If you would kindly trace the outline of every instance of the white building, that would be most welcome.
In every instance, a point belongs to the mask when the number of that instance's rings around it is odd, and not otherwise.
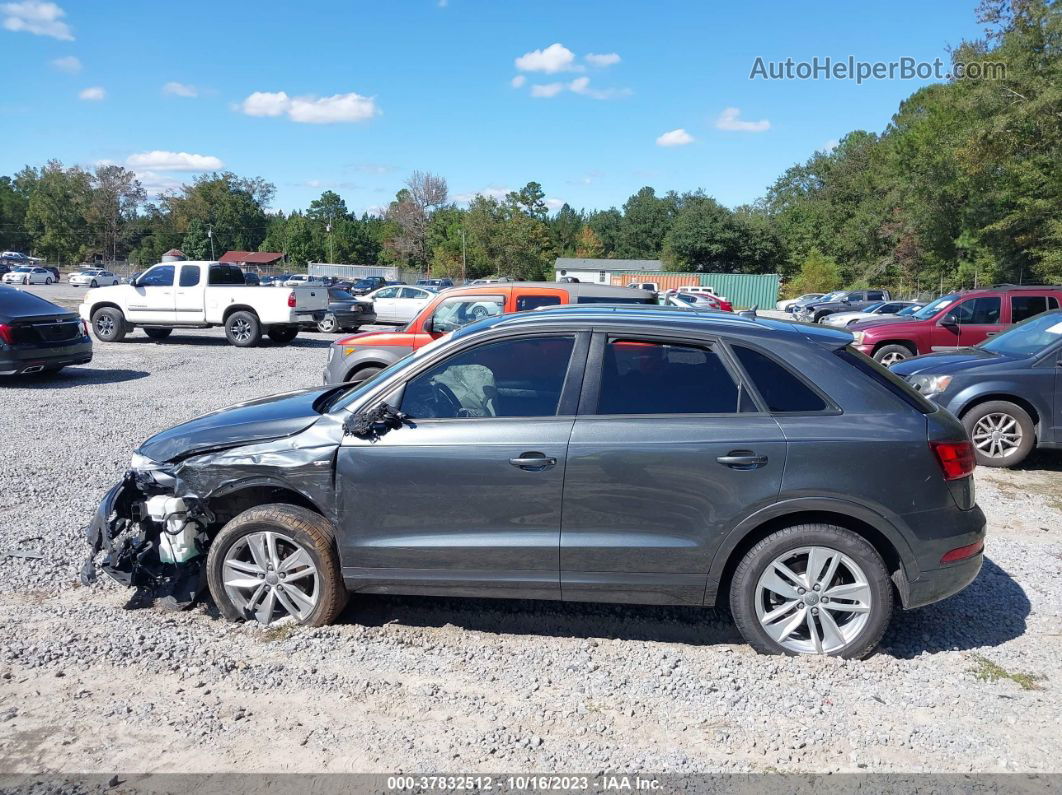
[[[609,259],[581,258],[563,258],[557,258],[555,265],[557,281],[564,277],[573,277],[581,283],[604,284],[611,284],[613,273],[637,271],[657,272],[665,270],[664,264],[659,260]]]

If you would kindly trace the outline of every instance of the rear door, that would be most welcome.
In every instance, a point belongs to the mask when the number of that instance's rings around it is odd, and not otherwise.
[[[176,319],[175,302],[176,298],[174,285],[176,266],[170,263],[154,265],[140,276],[128,301],[126,313],[128,320],[139,323],[173,323]]]
[[[204,321],[205,315],[204,288],[202,281],[202,268],[197,265],[183,264],[180,268],[177,278],[175,305],[175,312],[177,323],[200,323]]]
[[[711,559],[724,533],[758,504],[771,501],[779,491],[787,447],[777,421],[757,408],[723,347],[716,341],[695,342],[664,336],[601,332],[594,334],[579,411],[568,450],[560,554],[562,595],[565,600],[610,601],[701,605]]]

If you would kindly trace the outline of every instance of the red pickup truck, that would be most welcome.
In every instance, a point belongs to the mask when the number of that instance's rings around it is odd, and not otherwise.
[[[1016,323],[1050,309],[1058,309],[1062,301],[1062,286],[1031,286],[1001,285],[991,288],[962,291],[941,296],[904,320],[862,321],[847,327],[854,335],[856,348],[886,366],[917,355],[975,345]]]

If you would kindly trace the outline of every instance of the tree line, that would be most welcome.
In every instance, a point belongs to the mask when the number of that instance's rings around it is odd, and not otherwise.
[[[149,203],[134,173],[120,166],[66,167],[56,161],[0,178],[0,245],[68,264],[92,258],[127,258],[141,265],[157,261],[164,251],[175,246],[194,259],[218,256],[227,249],[282,251],[294,267],[312,261],[400,265],[442,276],[542,278],[550,275],[555,256],[661,259],[670,270],[783,274],[792,290],[828,289],[846,284],[883,285],[910,292],[1004,281],[1062,282],[1062,0],[983,0],[976,11],[986,36],[953,49],[952,64],[1003,64],[999,79],[958,78],[921,88],[903,101],[883,132],[852,131],[830,151],[820,151],[784,172],[758,201],[730,210],[702,190],[661,194],[644,186],[618,208],[586,211],[565,205],[550,213],[541,184],[533,182],[502,197],[477,196],[463,208],[451,200],[445,178],[426,172],[413,172],[381,215],[352,214],[339,194],[327,190],[304,210],[286,213],[269,210],[276,189],[267,181],[224,172],[205,174]]]

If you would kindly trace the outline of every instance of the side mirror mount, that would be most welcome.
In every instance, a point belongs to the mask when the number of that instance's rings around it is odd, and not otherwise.
[[[434,314],[425,319],[422,325],[423,331],[427,333],[434,333]]]
[[[385,402],[381,402],[372,408],[354,413],[347,417],[343,424],[344,435],[351,435],[371,441],[375,441],[391,430],[400,428],[408,421],[409,417],[398,409]]]
[[[952,313],[947,313],[943,318],[939,324],[946,327],[951,327],[958,326],[958,320],[956,315]]]
[[[138,285],[138,277],[134,277],[129,280],[129,285],[133,287],[139,286]]]

